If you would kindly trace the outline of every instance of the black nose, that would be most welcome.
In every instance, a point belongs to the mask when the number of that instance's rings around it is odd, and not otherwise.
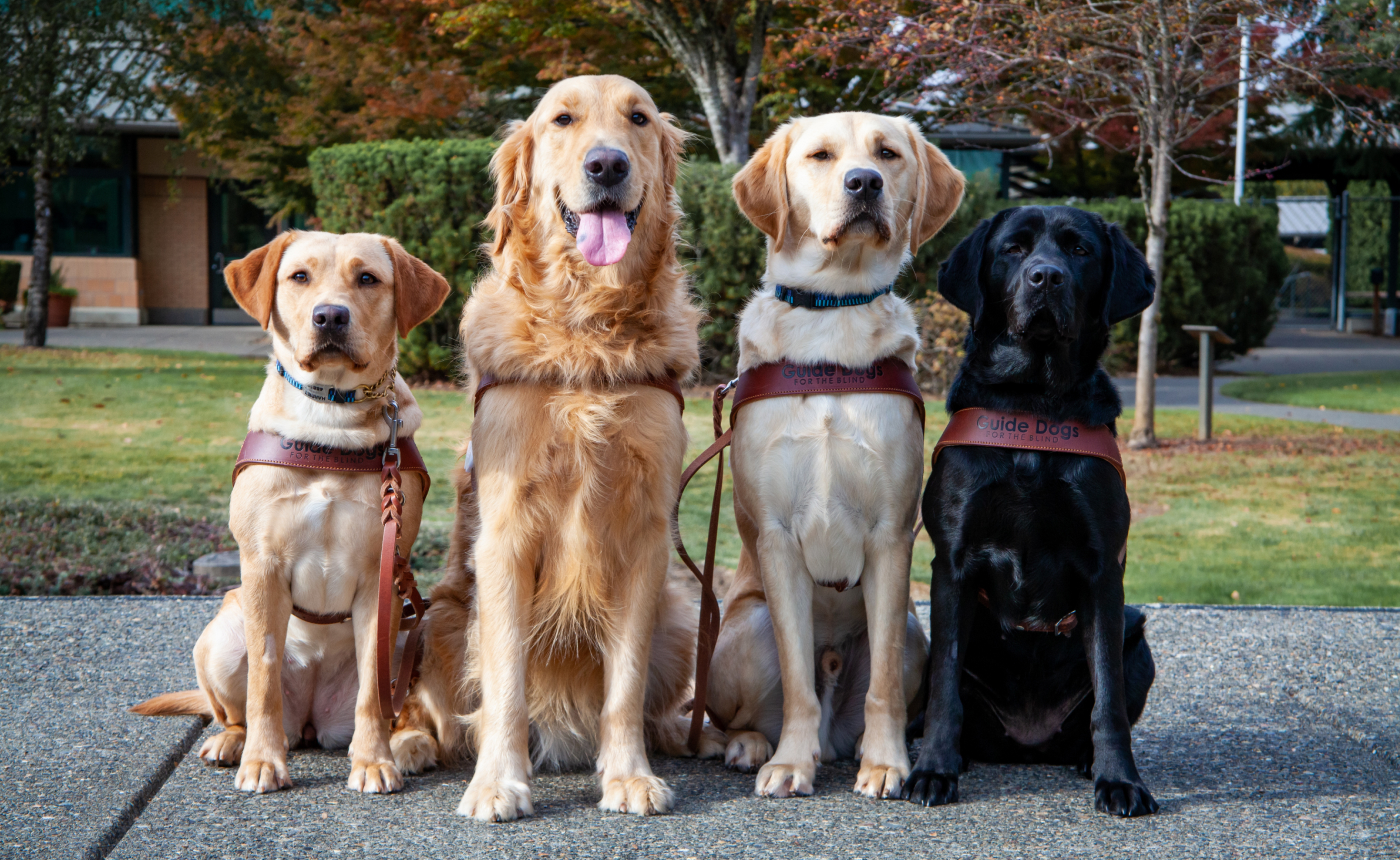
[[[1056,265],[1049,263],[1039,263],[1031,266],[1027,274],[1028,282],[1034,287],[1059,286],[1066,281],[1066,273]]]
[[[604,147],[595,147],[587,153],[584,164],[584,171],[589,180],[605,187],[612,187],[626,179],[630,171],[630,162],[625,152],[616,149]]]
[[[313,324],[319,330],[331,333],[338,333],[344,331],[350,324],[350,310],[345,306],[324,304],[316,306],[313,310]]]
[[[881,195],[883,186],[883,178],[877,170],[859,168],[850,170],[845,176],[844,184],[848,193],[857,199],[863,201],[873,201]]]

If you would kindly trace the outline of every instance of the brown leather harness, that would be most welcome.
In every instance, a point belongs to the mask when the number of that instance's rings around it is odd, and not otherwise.
[[[754,401],[774,397],[861,393],[886,393],[906,396],[915,401],[922,427],[925,420],[925,408],[922,394],[908,366],[898,358],[891,357],[880,360],[868,368],[849,368],[835,364],[768,363],[750,368],[729,384],[717,386],[712,396],[712,416],[715,441],[684,470],[672,517],[674,545],[681,559],[701,583],[702,590],[696,664],[695,690],[688,744],[693,753],[698,752],[706,707],[708,671],[719,629],[720,613],[713,587],[714,567],[724,471],[723,451],[732,441],[734,422],[742,406]],[[697,566],[685,549],[678,527],[680,498],[689,482],[700,468],[718,456],[718,463],[703,568]],[[728,431],[723,429],[723,401],[732,387],[735,392]],[[723,728],[723,721],[711,714],[712,721]]]
[[[1054,422],[1032,414],[970,408],[960,410],[952,416],[934,449],[931,464],[936,462],[940,452],[949,446],[983,446],[1092,456],[1105,460],[1114,466],[1126,486],[1126,475],[1115,437],[1107,426],[1091,427],[1075,420]],[[1053,623],[1028,618],[1017,622],[1014,629],[1028,632],[1051,633],[1068,637],[1078,624],[1077,611],[1072,611]],[[989,609],[993,608],[985,589],[979,589],[977,596],[980,603]]]
[[[426,497],[430,484],[429,473],[412,438],[397,439],[398,418],[390,418],[390,440],[371,449],[349,450],[292,440],[259,430],[247,434],[233,472],[233,482],[248,465],[266,465],[314,470],[381,474],[381,519],[383,526],[378,585],[376,660],[376,685],[381,716],[385,719],[397,718],[418,670],[423,619],[427,603],[417,590],[408,559],[399,555],[397,546],[402,524],[401,471],[421,473]],[[399,629],[409,631],[397,671],[390,672],[396,632],[391,629],[391,611],[395,594],[407,604]],[[314,614],[293,605],[292,615],[311,624],[338,624],[351,618],[351,613]]]

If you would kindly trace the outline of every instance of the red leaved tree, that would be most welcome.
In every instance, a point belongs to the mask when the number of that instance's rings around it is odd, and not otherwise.
[[[1155,272],[1162,272],[1174,175],[1188,172],[1181,158],[1206,136],[1223,134],[1234,114],[1234,95],[1240,73],[1241,18],[1251,22],[1250,85],[1277,100],[1328,101],[1345,113],[1348,124],[1392,135],[1378,110],[1393,97],[1382,89],[1341,91],[1341,71],[1365,67],[1396,67],[1395,39],[1337,39],[1336,16],[1349,18],[1349,33],[1395,30],[1395,17],[1375,0],[1274,2],[1259,0],[849,0],[829,10],[806,31],[809,46],[839,66],[864,67],[882,72],[890,103],[911,102],[934,121],[982,120],[1029,123],[1051,139],[1077,133],[1104,146],[1134,149],[1148,227],[1146,258]],[[1156,301],[1142,314],[1139,337],[1136,406],[1130,446],[1154,446],[1155,376],[1159,306]]]

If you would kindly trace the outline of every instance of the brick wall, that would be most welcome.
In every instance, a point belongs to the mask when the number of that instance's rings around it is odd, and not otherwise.
[[[140,176],[139,181],[138,202],[141,273],[145,307],[151,310],[152,322],[166,322],[158,317],[165,311],[207,309],[209,282],[208,270],[207,183],[203,178]]]
[[[66,286],[77,290],[79,294],[73,307],[138,309],[143,306],[139,277],[141,265],[136,259],[124,257],[54,256],[53,268],[60,271]],[[32,259],[31,255],[0,255],[0,259],[14,260],[21,263],[20,302],[25,301]]]

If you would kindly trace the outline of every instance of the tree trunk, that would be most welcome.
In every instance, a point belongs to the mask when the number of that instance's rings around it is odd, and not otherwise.
[[[720,162],[724,164],[741,165],[747,161],[751,152],[749,137],[766,43],[766,32],[772,12],[772,0],[753,0],[749,52],[743,68],[739,67],[736,23],[732,20],[713,20],[705,15],[706,10],[698,5],[686,4],[688,15],[683,17],[670,0],[637,0],[631,6],[656,38],[684,71],[701,103]],[[725,10],[711,9],[721,15]]]
[[[1157,281],[1153,301],[1141,316],[1139,338],[1134,420],[1129,442],[1130,449],[1156,447],[1155,426],[1155,383],[1158,348],[1158,324],[1163,285],[1165,250],[1169,233],[1169,215],[1173,167],[1169,158],[1168,145],[1160,134],[1154,144],[1151,160],[1150,194],[1147,209],[1148,230],[1146,259]]]
[[[24,345],[42,348],[46,343],[48,319],[48,294],[52,252],[51,208],[52,182],[47,151],[41,146],[35,153],[33,177],[35,195],[34,222],[35,226],[30,279],[26,302]]]

